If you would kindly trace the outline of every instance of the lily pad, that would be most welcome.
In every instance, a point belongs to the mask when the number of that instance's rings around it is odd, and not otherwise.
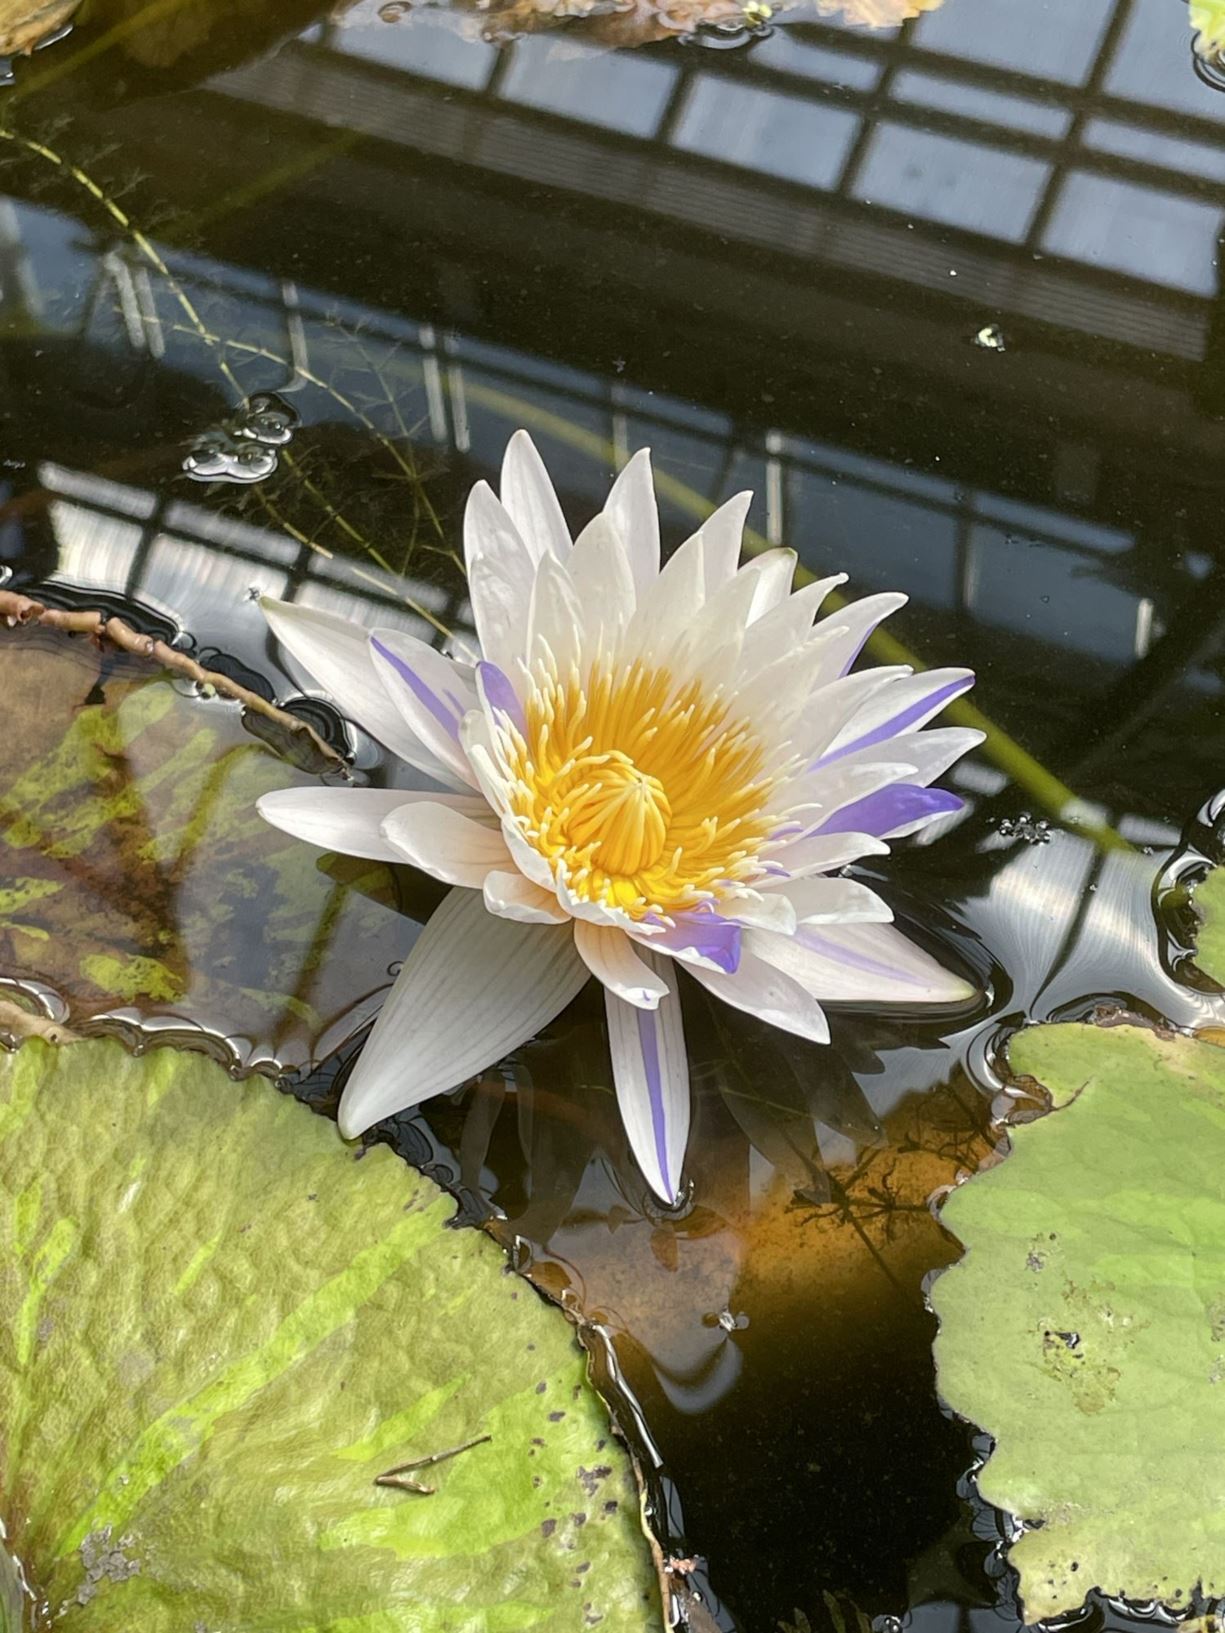
[[[1194,32],[1196,49],[1201,56],[1211,59],[1225,46],[1225,0],[1190,0],[1189,10],[1191,27]]]
[[[1194,905],[1201,922],[1197,939],[1195,962],[1208,975],[1220,984],[1225,985],[1225,868],[1216,868],[1195,888]]]
[[[54,1047],[35,1041],[0,1059],[0,1521],[43,1609],[27,1608],[28,1626],[150,1633],[292,1633],[572,1633],[585,1627],[632,1633],[658,1626],[658,1597],[627,1459],[613,1441],[568,1323],[509,1272],[497,1247],[478,1231],[449,1229],[450,1201],[382,1146],[354,1156],[330,1124],[258,1080],[237,1084],[209,1059],[160,1049],[137,1061],[111,1041]],[[375,1485],[381,1472],[488,1435],[489,1439],[415,1473],[433,1495]]]
[[[0,0],[0,54],[11,55],[31,51],[41,42],[66,24],[80,5],[80,0]]]
[[[1012,1069],[1045,1085],[1055,1109],[1012,1132],[1012,1154],[950,1194],[941,1219],[966,1247],[965,1257],[935,1282],[932,1302],[941,1325],[936,1347],[939,1388],[949,1407],[991,1433],[996,1445],[978,1480],[982,1496],[1030,1526],[1010,1550],[1028,1623],[1076,1610],[1093,1587],[1113,1596],[1185,1606],[1196,1587],[1211,1598],[1225,1592],[1225,1225],[1225,1049],[1187,1037],[1164,1037],[1142,1027],[1059,1024],[1026,1029],[1009,1046]]]

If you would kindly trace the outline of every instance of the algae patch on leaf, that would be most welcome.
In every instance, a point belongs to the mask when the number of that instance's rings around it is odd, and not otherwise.
[[[0,1059],[0,1520],[52,1625],[91,1630],[348,1633],[531,1629],[564,1633],[593,1624],[612,1633],[638,1633],[658,1625],[657,1594],[627,1460],[614,1442],[567,1322],[506,1268],[502,1253],[478,1231],[446,1229],[454,1209],[443,1193],[381,1146],[355,1157],[331,1125],[260,1081],[236,1083],[206,1058],[161,1049],[135,1060],[110,1041],[59,1048],[33,1042]],[[432,1496],[375,1486],[381,1472],[483,1435],[491,1439],[420,1473]]]
[[[1012,1069],[1047,1086],[1056,1109],[1014,1131],[1007,1159],[953,1191],[943,1207],[942,1221],[965,1244],[965,1257],[936,1280],[931,1301],[941,1324],[935,1350],[940,1393],[952,1409],[991,1433],[996,1445],[978,1480],[983,1497],[1030,1525],[1010,1550],[1029,1624],[1075,1610],[1094,1587],[1111,1595],[1184,1607],[1196,1587],[1212,1598],[1225,1592],[1225,1272],[1225,1049],[1136,1027],[1059,1024],[1026,1029],[1008,1047]]]

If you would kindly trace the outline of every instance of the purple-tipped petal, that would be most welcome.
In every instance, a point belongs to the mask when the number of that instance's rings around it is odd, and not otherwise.
[[[812,832],[819,834],[850,830],[885,838],[941,816],[958,812],[964,808],[964,801],[944,789],[930,789],[907,783],[894,783],[838,810]]]
[[[369,631],[360,625],[322,610],[262,597],[259,604],[275,637],[334,699],[339,707],[407,763],[453,787],[462,787],[472,779],[450,769],[449,755],[440,759],[409,723],[402,708],[393,700],[377,671],[369,643]]]
[[[733,973],[739,965],[742,937],[742,929],[739,923],[718,917],[708,906],[675,916],[674,925],[642,937],[642,945],[662,951],[687,963],[702,964],[724,973]]]
[[[974,677],[963,672],[933,690],[924,691],[917,697],[912,699],[898,712],[886,718],[861,735],[824,753],[816,763],[825,766],[863,749],[873,747],[923,723],[974,684]]]
[[[832,617],[831,621],[847,627],[846,643],[840,654],[841,661],[839,673],[844,676],[850,672],[880,623],[907,603],[908,597],[900,593],[886,593],[864,598],[847,606]]]
[[[474,786],[475,780],[460,741],[460,726],[464,716],[477,702],[470,678],[450,659],[413,637],[396,631],[378,630],[370,635],[370,651],[376,673],[394,704],[421,741],[453,774]]]
[[[490,661],[480,661],[476,667],[479,689],[488,709],[504,716],[522,735],[526,735],[527,725],[523,706],[508,677],[504,671]]]
[[[974,988],[942,966],[889,923],[858,922],[816,926],[801,924],[794,936],[785,937],[766,932],[750,932],[745,951],[758,956],[799,983],[811,995],[821,1002],[920,1003],[963,1003],[974,996]]]
[[[459,726],[466,709],[462,700],[453,691],[439,692],[429,685],[420,668],[392,649],[384,636],[372,635],[371,644],[376,655],[388,663],[408,688],[414,698],[451,737],[458,741]]]
[[[656,1009],[635,1008],[605,988],[605,999],[613,1073],[619,1109],[633,1153],[652,1190],[668,1204],[677,1199],[690,1119],[689,1074],[675,977],[669,974],[666,960],[644,954],[670,989]]]

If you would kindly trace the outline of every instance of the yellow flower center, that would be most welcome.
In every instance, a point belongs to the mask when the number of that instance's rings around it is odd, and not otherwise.
[[[761,742],[747,725],[733,717],[722,697],[707,695],[698,681],[677,685],[667,670],[638,663],[614,673],[602,666],[564,681],[540,674],[526,709],[526,736],[512,732],[510,804],[524,834],[576,896],[623,909],[637,919],[651,913],[672,914],[719,896],[724,887],[756,870],[755,857],[775,820],[762,811],[772,784]]]
[[[575,766],[589,772],[571,797],[566,825],[572,847],[591,847],[602,868],[615,875],[634,874],[658,861],[664,849],[672,810],[660,779],[642,770],[618,749],[606,755],[580,757]]]

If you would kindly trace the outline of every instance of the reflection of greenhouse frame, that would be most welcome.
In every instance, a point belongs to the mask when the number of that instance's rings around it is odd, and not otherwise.
[[[223,338],[208,326],[196,305],[153,242],[86,171],[46,145],[0,125],[0,138],[68,174],[96,203],[160,277],[187,321],[178,332],[194,336],[215,355],[218,369],[238,402],[248,395],[227,358],[229,353],[264,359],[286,370],[296,366],[303,379],[327,393],[375,437],[416,493],[421,493],[421,477],[396,439],[383,432],[357,402],[300,364],[263,346]],[[975,706],[962,699],[951,705],[948,720],[985,732],[982,752],[1057,820],[1079,827],[1101,845],[1114,846],[1125,844],[1114,831],[1089,817],[1077,795]],[[468,396],[505,419],[508,427],[518,423],[549,435],[606,466],[619,465],[625,456],[611,441],[517,395],[470,380],[464,386]],[[286,449],[282,459],[311,498],[347,537],[388,574],[394,570],[376,546],[346,519]],[[678,478],[659,472],[659,493],[699,522],[716,507]],[[880,661],[925,667],[916,654],[886,631],[874,632],[867,650]],[[276,526],[308,548],[317,549],[316,542],[279,514],[257,483],[252,489]],[[405,595],[404,603],[448,638],[452,633],[429,609]],[[745,548],[750,555],[767,550],[770,542],[751,528],[745,528]],[[385,391],[404,441],[410,436],[389,389]],[[353,577],[368,578],[383,593],[387,587],[359,564],[352,565]],[[799,588],[815,576],[801,565],[795,578]],[[425,500],[427,512],[441,535],[441,525]],[[841,600],[835,593],[828,604],[836,608]]]

